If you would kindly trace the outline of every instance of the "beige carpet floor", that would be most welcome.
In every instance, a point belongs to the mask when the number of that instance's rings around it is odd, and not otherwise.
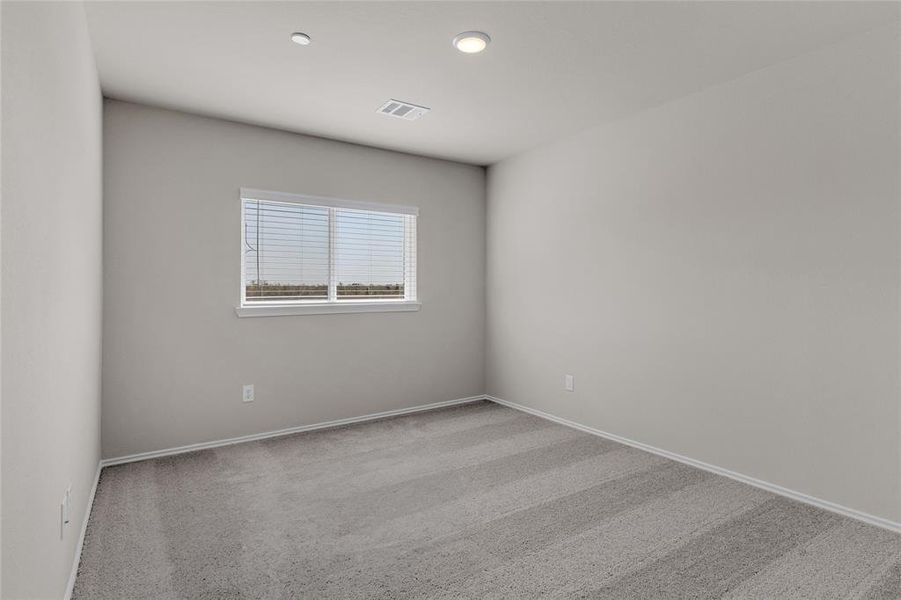
[[[543,598],[690,599],[810,598],[901,599],[901,536],[761,491],[755,488],[487,402],[104,468],[89,523],[75,590],[77,600],[174,599]]]

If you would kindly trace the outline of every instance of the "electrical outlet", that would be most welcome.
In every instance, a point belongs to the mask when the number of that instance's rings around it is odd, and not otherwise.
[[[243,402],[247,403],[249,402],[253,402],[255,398],[254,388],[253,384],[243,385]]]
[[[60,539],[64,539],[65,531],[66,526],[70,523],[71,501],[71,484],[67,487],[59,507],[59,517]]]
[[[570,374],[566,374],[564,377],[564,387],[565,391],[572,392],[574,391],[574,377]]]
[[[64,513],[64,523],[69,524],[71,520],[71,484],[67,488],[65,495],[64,504],[65,508]]]

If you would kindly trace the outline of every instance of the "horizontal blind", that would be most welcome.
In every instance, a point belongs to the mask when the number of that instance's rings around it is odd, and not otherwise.
[[[243,303],[248,304],[278,304],[311,302],[416,301],[416,215],[408,212],[390,212],[252,199],[244,199]]]
[[[329,209],[298,204],[252,200],[244,200],[244,279],[245,299],[246,303],[281,303],[300,300],[327,300],[329,295]]]
[[[336,294],[338,300],[359,299],[405,299],[405,256],[408,249],[405,243],[406,219],[415,217],[404,215],[337,208],[335,212],[335,239],[334,246],[335,260]]]

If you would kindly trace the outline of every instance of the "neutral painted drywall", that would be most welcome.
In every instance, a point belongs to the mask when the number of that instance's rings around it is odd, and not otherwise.
[[[100,394],[102,249],[101,148],[102,102],[81,3],[2,3],[2,319],[2,498],[3,598],[60,599],[65,591],[100,454]],[[71,521],[60,538],[59,505],[69,484],[73,495]]]
[[[105,102],[104,165],[105,304],[102,438],[106,458],[338,419],[484,393],[484,169],[114,101]],[[244,187],[418,206],[418,291],[423,308],[418,312],[239,318],[235,315],[240,279],[240,217],[239,188]],[[256,402],[241,402],[241,385],[255,383]]]
[[[489,169],[487,224],[487,389],[490,394],[606,431],[895,521],[901,520],[899,409],[899,51],[897,26],[891,26],[836,44],[608,126],[591,130],[503,162]],[[575,374],[575,392],[562,391],[565,373]]]

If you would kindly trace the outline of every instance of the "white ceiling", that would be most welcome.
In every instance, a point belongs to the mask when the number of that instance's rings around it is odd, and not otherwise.
[[[478,164],[488,164],[553,139],[654,106],[898,19],[898,3],[821,2],[182,2],[90,2],[86,8],[103,90],[107,96],[370,145]],[[391,97],[433,108],[424,118],[412,123],[375,113]],[[482,55],[463,55],[450,46],[454,34],[470,29],[486,31],[494,40]],[[291,31],[308,32],[314,43],[304,48],[289,41]]]

